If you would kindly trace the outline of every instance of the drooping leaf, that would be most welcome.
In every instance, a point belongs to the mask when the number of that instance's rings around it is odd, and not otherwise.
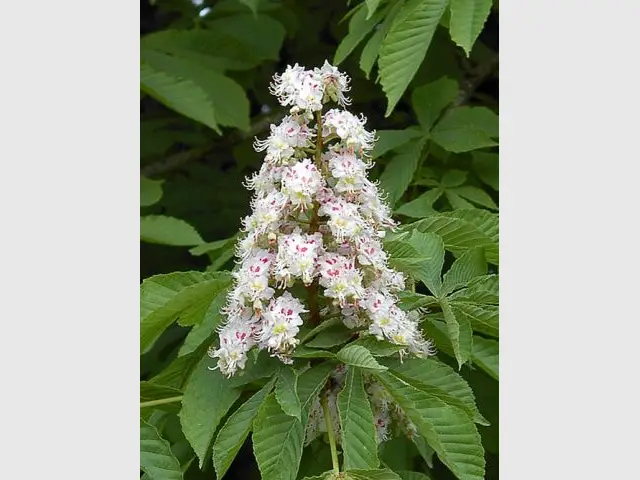
[[[152,205],[156,203],[161,199],[162,195],[162,185],[165,180],[153,180],[143,176],[140,176],[140,207],[148,206]]]
[[[180,463],[171,450],[169,442],[163,438],[155,427],[140,419],[140,468],[154,480],[182,480],[183,476]]]
[[[213,461],[217,478],[222,478],[227,471],[245,441],[251,430],[254,419],[259,409],[267,396],[272,391],[274,381],[270,381],[250,398],[232,414],[221,428],[216,437],[213,447]]]
[[[452,40],[462,48],[468,56],[489,15],[492,5],[492,0],[451,0],[450,8],[451,14],[449,25],[450,32]]]
[[[448,0],[408,0],[402,7],[382,43],[378,62],[381,85],[388,99],[388,104],[385,114],[388,118],[417,71],[425,56],[439,21],[447,5]]]
[[[193,227],[183,220],[172,217],[161,215],[148,215],[140,217],[140,239],[145,242],[176,246],[188,246],[197,245],[204,242],[198,232]]]
[[[385,364],[389,367],[391,372],[403,378],[407,378],[413,385],[420,389],[426,386],[430,387],[426,392],[438,397],[446,403],[459,407],[466,411],[476,423],[484,425],[488,423],[479,411],[475,399],[475,395],[466,381],[448,365],[435,359],[427,358],[422,359],[412,358],[401,361],[395,360],[386,360]],[[451,397],[457,401],[452,402]]]
[[[441,284],[441,271],[444,260],[444,246],[441,237],[432,233],[425,233],[415,230],[408,236],[388,242],[385,246],[389,255],[389,263],[394,267],[408,274],[421,281],[436,295],[440,294]]]
[[[483,249],[477,247],[470,249],[458,258],[456,260],[451,267],[448,272],[444,274],[443,279],[442,295],[448,295],[457,289],[469,283],[472,279],[487,274],[487,265]]]
[[[403,148],[402,152],[393,157],[384,170],[379,179],[381,190],[387,194],[387,202],[392,207],[402,196],[411,183],[412,179],[420,161],[422,150],[426,141],[425,139],[420,139]]]
[[[383,155],[389,151],[399,147],[408,143],[412,140],[421,136],[421,132],[411,129],[407,129],[403,130],[384,130],[376,131],[377,140],[374,147],[371,152],[371,158],[374,159]]]
[[[446,298],[441,298],[440,301],[449,339],[451,343],[457,361],[460,367],[468,360],[471,354],[473,341],[472,334],[473,332],[469,321],[466,317],[455,310],[455,307],[450,304]]]
[[[418,431],[434,449],[442,462],[461,480],[484,480],[485,467],[484,452],[479,434],[474,424],[464,411],[456,407],[448,405],[436,397],[424,392],[389,372],[377,372],[376,376],[394,400],[404,411],[407,416],[416,426]]]
[[[499,380],[499,345],[497,341],[483,338],[478,336],[473,336],[473,346],[472,359],[474,363],[496,380]]]
[[[366,43],[362,51],[359,64],[367,79],[368,79],[372,68],[378,56],[381,44],[383,40],[386,36],[402,6],[404,2],[393,2],[390,9],[386,14],[383,22],[376,28],[375,32]]]
[[[447,77],[443,77],[435,81],[417,88],[413,90],[411,103],[414,111],[423,130],[429,131],[436,121],[443,110],[454,101],[458,94],[459,90],[458,83],[454,80]]]
[[[275,396],[283,411],[286,414],[301,420],[301,406],[297,391],[297,375],[291,367],[281,367],[278,374],[275,392]]]
[[[451,110],[432,128],[431,135],[432,140],[447,151],[458,153],[465,152],[485,147],[490,147],[498,144],[494,139],[498,137],[498,116],[492,111],[485,107],[471,107],[463,106]]]
[[[359,345],[350,344],[345,347],[336,354],[336,358],[340,361],[351,366],[373,371],[383,371],[388,368],[379,364],[367,349]]]
[[[340,65],[362,41],[367,35],[380,21],[384,15],[384,11],[380,11],[372,17],[367,15],[367,9],[356,7],[358,9],[349,22],[349,31],[339,44],[334,56],[333,65]]]
[[[341,428],[342,448],[345,469],[373,469],[379,466],[377,451],[376,433],[373,415],[367,394],[365,390],[362,374],[358,368],[354,367],[348,370],[343,388],[338,395],[337,402]]]
[[[184,391],[182,402],[182,407],[179,414],[180,422],[184,435],[198,456],[200,469],[201,468],[209,450],[217,427],[220,421],[235,402],[239,398],[241,391],[232,387],[230,382],[217,370],[211,370],[210,366],[215,363],[210,357],[204,356],[189,379]]]
[[[296,418],[288,415],[283,412],[273,393],[271,393],[262,404],[255,418],[253,426],[253,451],[263,480],[295,480],[297,475],[301,458],[304,438],[304,428],[302,422]]]
[[[199,323],[204,316],[214,298],[228,286],[232,277],[227,273],[207,273],[191,271],[157,275],[144,280],[140,289],[140,346],[141,352],[147,351],[166,328],[176,320],[182,325],[191,325]]]

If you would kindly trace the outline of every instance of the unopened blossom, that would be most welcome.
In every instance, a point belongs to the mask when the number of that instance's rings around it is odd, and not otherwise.
[[[252,191],[251,213],[242,220],[241,235],[236,245],[236,266],[226,304],[222,310],[225,320],[221,328],[219,345],[210,349],[210,355],[218,359],[217,366],[228,377],[245,367],[248,351],[252,348],[263,350],[285,363],[292,363],[292,354],[299,343],[298,334],[304,323],[322,321],[327,315],[336,316],[358,336],[370,335],[398,345],[401,356],[411,354],[425,356],[433,353],[433,346],[422,336],[417,317],[400,310],[396,293],[404,289],[404,275],[390,267],[381,241],[387,229],[395,227],[392,213],[376,183],[366,177],[372,163],[368,155],[375,141],[375,132],[366,129],[366,119],[343,109],[351,103],[345,94],[350,91],[349,78],[326,61],[320,68],[307,69],[297,64],[287,67],[282,74],[274,76],[270,91],[289,112],[279,124],[270,126],[269,135],[254,142],[255,151],[264,152],[264,161],[259,170],[246,179],[245,186]],[[383,401],[374,411],[379,440],[387,438],[393,413]],[[345,370],[338,368],[332,377],[332,390],[323,392],[337,423],[336,400]],[[323,423],[310,422],[307,429],[316,433],[325,431]],[[321,415],[313,403],[310,416]]]

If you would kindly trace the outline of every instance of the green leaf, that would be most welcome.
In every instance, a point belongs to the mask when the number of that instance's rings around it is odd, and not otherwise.
[[[420,390],[414,386],[389,372],[379,372],[375,374],[382,384],[395,401],[404,411],[407,416],[416,426],[418,431],[434,449],[442,462],[461,480],[483,480],[485,471],[484,451],[481,444],[481,438],[474,424],[465,412],[456,407],[448,405],[441,400]]]
[[[442,190],[439,188],[435,188],[429,190],[425,193],[398,208],[395,213],[411,217],[423,218],[430,214],[436,213],[433,207],[434,204],[442,194]]]
[[[455,307],[451,306],[446,298],[441,298],[440,303],[443,313],[449,339],[453,348],[454,354],[460,368],[470,357],[472,349],[472,329],[467,317],[456,312]]]
[[[315,397],[326,383],[329,376],[336,368],[336,362],[328,361],[315,366],[304,372],[298,377],[297,390],[303,411],[308,413],[308,409]]]
[[[451,0],[450,10],[451,12],[449,27],[452,40],[463,49],[468,56],[488,17],[492,6],[492,0]]]
[[[478,151],[472,153],[473,159],[473,168],[475,172],[482,181],[496,191],[499,191],[499,168],[498,155],[493,153],[489,153]]]
[[[412,224],[405,225],[404,230],[416,229],[422,232],[428,232],[437,234],[442,238],[445,248],[457,255],[461,255],[469,249],[477,247],[483,247],[487,261],[495,265],[499,264],[499,254],[498,241],[487,235],[494,219],[486,217],[482,218],[484,214],[493,215],[489,211],[473,209],[468,211],[472,215],[462,214],[455,212],[448,212],[430,216]],[[476,215],[475,219],[468,217]],[[497,226],[497,217],[495,221]]]
[[[454,80],[447,77],[442,77],[435,81],[417,88],[413,90],[411,103],[414,111],[423,130],[429,131],[436,121],[441,112],[455,100],[459,91],[458,83]]]
[[[204,243],[190,249],[189,253],[195,256],[199,256],[205,254],[219,250],[234,243],[237,238],[237,234],[235,236],[228,238],[207,243]]]
[[[297,475],[301,458],[304,438],[304,427],[299,419],[285,415],[272,392],[266,399],[261,406],[254,421],[253,432],[253,451],[263,480],[295,480]]]
[[[140,408],[157,408],[166,411],[177,413],[180,407],[180,403],[182,396],[182,392],[178,389],[169,386],[159,385],[146,381],[140,381]]]
[[[483,190],[477,187],[466,185],[468,186],[462,186],[452,189],[451,191],[464,198],[474,203],[493,210],[497,210],[498,207],[490,196]]]
[[[362,41],[366,36],[382,18],[385,12],[383,11],[378,12],[372,19],[367,14],[367,10],[363,8],[355,7],[359,10],[351,17],[349,24],[349,31],[339,44],[334,56],[333,64],[338,65],[344,61],[348,56]]]
[[[455,309],[457,317],[464,316],[470,324],[474,330],[495,337],[499,337],[499,311],[498,306],[490,305],[478,305],[471,303],[451,301],[452,305]]]
[[[401,480],[399,476],[395,473],[389,469],[382,469],[378,470],[347,470],[344,475],[344,480]]]
[[[140,239],[145,242],[176,246],[191,246],[203,243],[201,236],[193,227],[183,220],[171,217],[160,215],[149,215],[140,217]]]
[[[217,370],[211,370],[209,366],[214,363],[212,359],[205,355],[200,362],[186,384],[182,401],[182,407],[179,414],[180,422],[184,435],[199,458],[199,466],[202,468],[218,425],[220,421],[235,402],[239,398],[241,391],[231,387],[231,383]]]
[[[400,239],[387,242],[385,246],[389,255],[389,262],[391,266],[404,272],[423,282],[434,295],[439,295],[441,287],[441,272],[444,260],[444,247],[442,239],[438,235],[431,233],[423,233],[415,229],[411,235]]]
[[[156,203],[161,199],[162,195],[162,185],[165,180],[153,180],[143,176],[140,176],[140,207],[148,206],[152,205]]]
[[[359,345],[350,344],[339,351],[336,356],[338,360],[348,365],[374,371],[382,371],[387,370],[387,367],[379,364],[367,349]]]
[[[329,351],[325,350],[308,348],[304,345],[299,345],[294,351],[292,355],[293,358],[335,358],[335,354]]]
[[[171,109],[185,116],[202,123],[220,133],[214,107],[205,89],[200,86],[194,80],[182,77],[179,72],[162,69],[142,60],[140,66],[140,82],[142,90]]]
[[[385,362],[391,372],[404,378],[418,388],[423,390],[427,387],[426,392],[436,396],[446,403],[451,404],[466,411],[475,422],[484,425],[488,425],[487,421],[478,410],[474,394],[468,383],[448,365],[437,360],[428,358],[421,359],[411,358],[403,361],[389,360]]]
[[[306,343],[306,347],[317,348],[328,348],[345,343],[347,341],[353,336],[353,332],[345,327],[344,325],[336,325],[332,327],[320,332],[313,339]]]
[[[251,10],[254,15],[256,15],[258,10],[258,4],[262,1],[260,0],[239,0],[240,2],[241,3],[245,5]],[[222,475],[217,475],[220,476]]]
[[[444,274],[443,281],[442,295],[448,295],[457,289],[465,285],[475,278],[487,274],[487,265],[483,248],[474,248],[468,250],[455,261],[447,273]]]
[[[371,17],[375,12],[377,9],[379,5],[381,0],[365,0],[368,12],[367,17],[367,19],[371,18]]]
[[[439,21],[447,5],[448,0],[410,0],[405,3],[395,19],[388,33],[382,42],[378,63],[379,67],[380,82],[388,99],[388,104],[385,114],[386,118],[390,115],[417,71],[425,56]]]
[[[449,111],[434,127],[431,132],[431,139],[447,151],[458,153],[465,152],[479,148],[495,146],[497,142],[493,139],[498,137],[498,116],[492,111],[485,107],[459,107]]]
[[[203,317],[202,321],[195,325],[187,335],[178,353],[178,356],[186,355],[196,350],[200,345],[211,337],[212,332],[216,332],[218,327],[223,321],[221,310],[226,303],[227,299],[226,297],[230,287],[220,291],[210,304]]]
[[[383,357],[390,356],[405,348],[401,345],[394,344],[386,340],[378,340],[374,335],[367,335],[360,338],[351,344],[361,346],[365,348],[375,357]]]
[[[420,294],[408,291],[402,291],[397,293],[400,301],[398,305],[401,309],[405,311],[409,311],[414,310],[420,308],[438,304],[438,299],[432,296]]]
[[[183,476],[180,463],[171,450],[169,442],[161,437],[157,429],[140,418],[140,468],[154,480],[182,480]]]
[[[359,65],[365,74],[365,76],[368,80],[372,68],[378,56],[382,41],[386,36],[402,6],[404,2],[394,2],[391,6],[390,10],[386,14],[384,20],[380,26],[376,28],[375,32],[367,42],[362,51]]]
[[[402,152],[392,158],[379,178],[380,188],[388,195],[386,201],[392,207],[402,196],[411,183],[412,179],[420,161],[422,150],[427,140],[420,139],[407,146]]]
[[[472,359],[474,363],[496,380],[499,380],[499,347],[497,341],[483,338],[478,336],[473,336],[473,344]]]
[[[498,305],[499,301],[499,282],[497,274],[491,274],[475,278],[463,289],[451,295],[450,300],[458,302],[468,302],[486,305]]]
[[[259,409],[267,396],[272,391],[274,381],[272,380],[250,398],[232,414],[221,428],[216,437],[213,447],[213,461],[217,478],[222,478],[227,471],[248,436],[255,418]]]
[[[259,14],[255,16],[247,14],[241,14],[239,15],[227,16],[207,22],[209,28],[217,33],[223,33],[235,39],[242,44],[249,48],[252,53],[262,60],[278,60],[280,50],[286,34],[286,30],[280,22],[267,15]]]
[[[187,56],[175,56],[152,50],[141,50],[142,65],[154,72],[160,72],[170,76],[170,78],[185,79],[199,87],[200,91],[205,93],[204,100],[200,94],[197,101],[205,102],[194,111],[191,100],[186,104],[191,110],[183,108],[184,100],[180,95],[176,94],[172,97],[167,97],[167,93],[174,93],[175,83],[163,84],[164,89],[159,92],[154,89],[148,89],[141,71],[141,88],[169,107],[195,120],[202,122],[219,132],[218,124],[225,126],[233,126],[249,131],[249,102],[244,90],[239,84],[210,67],[204,65],[202,59],[193,55]],[[207,113],[206,117],[203,112]]]
[[[377,455],[377,448],[376,433],[373,415],[367,394],[365,390],[361,371],[356,368],[349,368],[346,377],[344,385],[337,398],[337,403],[340,420],[344,469],[372,469],[379,467],[379,461]]]
[[[466,181],[468,174],[467,172],[460,170],[453,169],[445,172],[441,178],[440,183],[442,187],[448,189],[452,187],[456,187],[462,185]]]
[[[333,328],[337,326],[344,325],[341,318],[334,317],[323,321],[319,324],[306,333],[301,333],[301,343],[305,343],[312,338],[321,332],[327,329]],[[303,325],[301,330],[307,326]]]
[[[406,144],[412,140],[422,136],[422,134],[418,131],[410,129],[403,130],[382,130],[376,131],[377,140],[371,152],[371,158],[375,159],[394,149]]]
[[[197,366],[202,356],[206,353],[207,345],[201,345],[192,353],[179,357],[174,360],[163,370],[148,381],[158,385],[168,386],[180,389],[183,389],[188,379],[193,371]]]
[[[454,209],[469,209],[474,208],[473,204],[472,204],[461,197],[451,190],[447,190],[445,193],[446,198]]]
[[[275,396],[283,411],[286,414],[301,420],[301,405],[297,393],[297,375],[291,367],[281,367],[278,374],[275,393]]]
[[[227,273],[176,272],[168,274],[156,275],[143,281],[140,290],[140,352],[146,352],[152,346],[163,331],[176,320],[183,326],[197,324],[202,320],[214,298],[230,284],[231,276]]]
[[[431,477],[430,477],[424,473],[409,471],[397,471],[396,473],[399,475],[402,480],[431,480]]]

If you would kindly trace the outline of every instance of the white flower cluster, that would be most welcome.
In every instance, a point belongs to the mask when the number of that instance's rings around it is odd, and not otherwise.
[[[432,353],[430,343],[424,340],[418,327],[417,319],[398,308],[395,293],[404,289],[404,276],[389,267],[381,241],[386,229],[395,226],[389,207],[382,201],[377,185],[367,178],[367,170],[372,166],[367,154],[373,146],[375,134],[364,129],[366,120],[341,109],[330,109],[323,114],[323,105],[332,101],[342,106],[348,105],[349,78],[326,62],[320,69],[307,70],[297,64],[274,78],[271,90],[283,106],[290,106],[290,112],[278,126],[272,125],[269,137],[255,142],[255,150],[266,151],[261,169],[246,181],[246,187],[254,191],[251,214],[242,220],[244,237],[237,244],[238,267],[234,271],[235,282],[223,311],[228,320],[221,329],[219,347],[210,349],[210,355],[218,360],[218,367],[228,377],[244,367],[248,350],[256,345],[289,364],[291,354],[298,343],[296,336],[304,321],[320,322],[320,312],[341,316],[346,326],[405,347],[413,353],[424,356]],[[308,301],[305,294],[294,296],[291,289],[298,281],[314,298]]]

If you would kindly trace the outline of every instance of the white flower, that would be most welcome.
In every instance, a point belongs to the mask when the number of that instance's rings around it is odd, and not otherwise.
[[[313,198],[324,182],[322,177],[317,168],[310,159],[304,159],[291,166],[284,169],[282,173],[282,187],[281,191],[288,199],[294,207],[303,210],[307,209],[311,206]]]
[[[253,338],[250,324],[240,321],[228,323],[220,332],[220,348],[216,349],[209,349],[209,355],[213,358],[219,358],[217,368],[220,368],[221,372],[228,377],[234,374],[238,368],[244,369],[247,356],[247,352],[255,343]]]
[[[348,106],[351,102],[344,94],[350,90],[350,78],[345,74],[340,72],[337,67],[331,65],[326,60],[320,69],[316,68],[315,71],[320,74],[321,77],[324,84],[325,93],[332,99],[342,106]]]
[[[282,235],[278,240],[278,251],[275,269],[275,278],[285,285],[289,282],[291,278],[302,278],[304,284],[308,285],[312,282],[315,272],[318,254],[322,248],[322,235],[318,233],[310,234],[301,234],[298,228],[294,233]]]
[[[348,192],[350,193],[358,191],[363,187],[366,180],[366,166],[363,161],[359,159],[350,150],[342,150],[338,152],[330,152],[326,159],[328,162],[332,176],[338,180],[335,186],[335,190],[339,193]]]
[[[255,150],[259,152],[266,150],[267,156],[267,163],[285,160],[295,155],[295,149],[310,146],[313,135],[312,131],[308,126],[292,116],[286,116],[278,126],[271,125],[270,129],[271,131],[270,135],[267,139],[263,140],[256,139],[254,143]]]
[[[363,116],[358,117],[345,110],[333,109],[327,112],[323,118],[323,135],[327,135],[334,133],[342,140],[347,148],[352,148],[359,151],[367,151],[373,148],[373,144],[375,140],[375,132],[368,132],[364,127],[367,119]]]
[[[285,292],[282,296],[273,299],[265,310],[262,316],[262,326],[260,334],[260,343],[270,351],[275,351],[280,354],[286,355],[297,345],[298,340],[295,338],[299,330],[299,326],[303,324],[300,314],[307,311],[302,303],[288,292]]]

